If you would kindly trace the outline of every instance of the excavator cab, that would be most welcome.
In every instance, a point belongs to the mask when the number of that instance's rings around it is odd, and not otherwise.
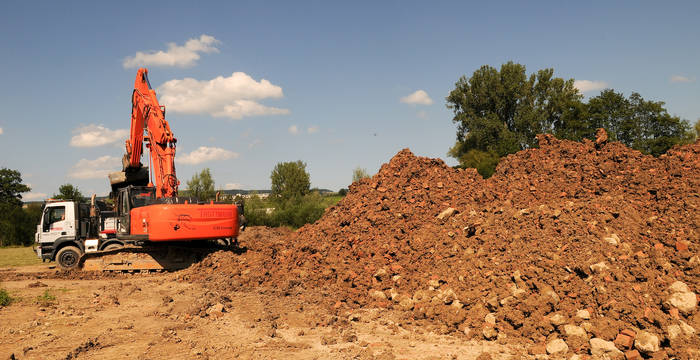
[[[117,215],[117,236],[121,238],[129,238],[131,234],[131,211],[132,209],[152,204],[156,202],[155,188],[147,186],[135,186],[131,185],[125,187],[119,188],[116,196],[115,207]]]

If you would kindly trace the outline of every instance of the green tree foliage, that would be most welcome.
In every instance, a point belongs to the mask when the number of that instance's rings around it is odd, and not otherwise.
[[[310,192],[310,176],[306,169],[306,164],[300,160],[293,162],[286,162],[278,163],[272,171],[270,176],[271,180],[271,196],[281,203],[285,203],[291,200],[298,199],[302,197]]]
[[[446,99],[448,108],[454,112],[453,122],[458,123],[457,142],[449,153],[462,162],[469,162],[478,168],[487,169],[494,156],[500,157],[536,145],[535,135],[542,132],[553,133],[560,133],[567,137],[577,136],[569,133],[580,127],[577,120],[584,109],[581,105],[581,96],[573,85],[573,79],[566,80],[554,77],[552,69],[541,70],[528,77],[524,65],[509,62],[502,65],[500,71],[490,66],[485,65],[473,73],[471,78],[461,77]]]
[[[301,161],[278,163],[271,173],[272,190],[268,199],[263,199],[256,195],[246,200],[244,208],[246,218],[249,225],[262,225],[275,227],[280,226],[289,226],[297,228],[309,223],[313,223],[322,216],[327,205],[324,197],[317,191],[310,191],[310,176],[306,169],[306,164]]]
[[[214,181],[209,168],[205,168],[198,174],[194,174],[191,180],[187,181],[187,186],[189,191],[189,195],[198,198],[199,200],[206,201],[212,200],[215,196],[215,190]]]
[[[298,228],[306,224],[312,223],[319,219],[324,213],[326,206],[322,195],[317,192],[313,192],[303,196],[282,201],[278,199],[274,199],[271,201],[263,199],[256,195],[252,196],[245,201],[244,214],[249,225],[253,226],[258,225],[274,227],[287,226]]]
[[[566,80],[553,76],[553,69],[540,70],[528,76],[523,65],[507,62],[499,70],[487,65],[475,71],[470,78],[461,77],[446,99],[448,108],[454,112],[453,122],[458,124],[457,141],[447,154],[459,160],[462,167],[474,167],[485,177],[492,175],[500,157],[537,145],[535,135],[539,133],[549,133],[561,138],[579,141],[584,138],[593,138],[598,128],[605,128],[611,137],[643,152],[657,156],[676,144],[691,140],[690,127],[686,121],[668,114],[662,102],[644,100],[637,92],[627,98],[609,88],[585,103],[582,96],[574,86],[573,78]]]
[[[41,216],[41,208],[37,205],[29,206],[26,210],[22,208],[21,193],[30,191],[29,187],[22,183],[21,175],[19,171],[4,168],[0,170],[0,246],[17,245],[27,245],[33,243],[33,238],[38,220]]]
[[[370,176],[366,169],[365,169],[358,167],[353,170],[353,176],[352,181],[355,182],[365,178],[370,178]]]
[[[67,183],[60,186],[58,190],[58,193],[51,196],[56,199],[75,201],[83,202],[87,200],[80,191],[77,186],[75,186],[69,183]]]
[[[658,156],[670,149],[673,145],[690,141],[692,137],[689,123],[676,116],[671,116],[664,107],[664,102],[646,101],[637,93],[632,93],[629,98],[625,98],[621,93],[617,93],[611,89],[602,90],[600,95],[590,99],[588,103],[588,116],[590,129],[605,128],[611,139],[619,141],[630,147],[651,155]]]
[[[6,168],[2,168],[0,171],[0,203],[7,204],[12,204],[20,207],[22,203],[22,197],[21,193],[31,191],[30,187],[22,183],[21,175],[19,171],[13,170]]]

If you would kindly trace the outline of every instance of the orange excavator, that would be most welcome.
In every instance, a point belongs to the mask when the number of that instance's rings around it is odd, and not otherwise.
[[[150,86],[147,69],[142,68],[137,71],[132,98],[132,110],[130,134],[122,164],[122,171],[108,174],[112,189],[110,196],[114,205],[113,211],[99,211],[93,203],[90,215],[100,220],[91,223],[99,223],[99,242],[95,245],[96,251],[85,251],[81,256],[78,265],[84,270],[168,270],[186,267],[213,246],[225,246],[234,244],[239,233],[242,209],[240,205],[209,202],[204,203],[197,200],[178,196],[178,182],[174,162],[177,142],[165,117],[165,107],[159,104],[155,92]],[[150,169],[141,163],[144,142],[149,152]]]

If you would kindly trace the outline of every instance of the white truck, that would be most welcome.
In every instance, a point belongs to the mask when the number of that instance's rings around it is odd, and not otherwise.
[[[56,261],[62,269],[74,269],[78,264],[79,260],[84,253],[95,252],[101,250],[107,250],[123,246],[123,242],[116,238],[116,218],[112,216],[110,212],[99,212],[95,205],[91,205],[74,201],[49,201],[44,205],[42,216],[35,235],[35,249],[37,256],[43,260]]]

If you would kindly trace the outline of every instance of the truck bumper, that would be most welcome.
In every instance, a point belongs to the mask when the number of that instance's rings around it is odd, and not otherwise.
[[[52,245],[44,244],[46,245],[41,244],[37,246],[34,249],[38,257],[43,260],[52,260],[55,251],[53,246]]]

